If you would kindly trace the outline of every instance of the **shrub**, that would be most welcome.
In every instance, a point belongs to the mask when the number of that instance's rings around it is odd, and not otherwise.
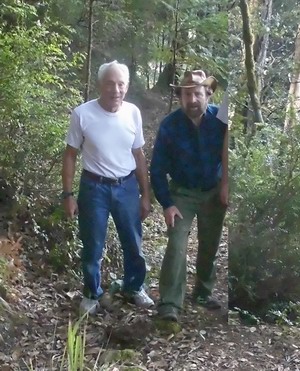
[[[0,83],[1,117],[0,121],[1,143],[0,164],[1,162],[0,174],[7,184],[13,188],[15,198],[23,195],[43,198],[60,188],[61,153],[64,146],[64,139],[69,119],[69,113],[71,108],[80,101],[80,91],[76,88],[77,82],[74,77],[76,70],[81,63],[82,56],[75,54],[69,55],[68,48],[70,41],[71,30],[54,23],[47,19],[41,24],[39,20],[32,22],[32,17],[37,15],[34,8],[26,5],[19,5],[8,9],[20,16],[19,24],[7,32],[4,23],[0,28]]]
[[[45,219],[53,217],[50,205],[57,205],[57,197],[61,189],[61,176],[62,152],[65,146],[64,140],[69,122],[70,110],[81,101],[79,81],[75,78],[78,68],[82,66],[83,56],[76,53],[70,53],[70,41],[72,30],[48,19],[45,13],[41,19],[36,7],[15,1],[3,4],[0,11],[0,19],[14,19],[15,23],[9,24],[3,21],[0,26],[0,98],[1,104],[0,113],[0,147],[5,150],[0,151],[0,166],[1,200],[8,201],[10,208],[10,217],[19,222],[23,229],[29,229],[42,238],[44,243],[52,239],[47,233],[60,235],[65,226],[63,221],[45,223]],[[66,227],[66,234],[70,234]],[[65,236],[68,244],[69,239]]]
[[[231,175],[231,199],[232,205],[229,217],[229,284],[230,308],[237,307],[266,315],[270,303],[297,301],[300,296],[300,236],[299,232],[300,216],[300,148],[298,144],[300,137],[300,129],[298,125],[287,134],[278,129],[269,127],[261,130],[252,140],[247,148],[243,140],[235,142],[235,148],[230,155]]]

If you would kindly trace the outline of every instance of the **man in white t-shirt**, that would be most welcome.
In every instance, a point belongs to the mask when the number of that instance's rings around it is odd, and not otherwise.
[[[84,278],[83,300],[80,305],[80,311],[95,314],[99,305],[99,299],[103,293],[101,286],[101,262],[106,235],[109,214],[111,214],[117,229],[124,256],[124,294],[132,299],[137,306],[148,308],[154,304],[143,288],[146,271],[145,261],[141,249],[142,230],[141,221],[146,218],[150,210],[150,202],[146,160],[142,150],[144,143],[141,114],[138,108],[133,104],[123,101],[129,85],[129,71],[127,66],[114,61],[100,66],[97,81],[100,97],[80,105],[72,111],[70,126],[67,136],[62,170],[63,188],[62,198],[67,216],[73,218],[78,212],[80,237],[83,243],[82,256],[82,266]],[[75,170],[76,158],[79,150],[81,151],[83,171],[81,177],[79,193],[77,202],[72,191],[72,186]]]

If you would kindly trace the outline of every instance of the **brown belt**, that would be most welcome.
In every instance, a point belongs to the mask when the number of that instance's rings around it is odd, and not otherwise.
[[[95,181],[99,183],[107,184],[111,185],[115,185],[120,184],[131,177],[134,173],[135,172],[134,170],[130,172],[127,176],[118,178],[110,178],[98,175],[84,169],[83,170],[82,175]]]

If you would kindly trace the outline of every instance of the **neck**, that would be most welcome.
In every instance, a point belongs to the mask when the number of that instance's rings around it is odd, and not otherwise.
[[[114,113],[118,111],[120,109],[121,105],[111,106],[108,105],[104,103],[101,99],[101,97],[97,99],[98,103],[105,111],[109,112]]]
[[[199,126],[201,124],[203,116],[204,116],[204,112],[203,114],[200,114],[202,115],[196,118],[190,118],[193,123],[195,126]]]

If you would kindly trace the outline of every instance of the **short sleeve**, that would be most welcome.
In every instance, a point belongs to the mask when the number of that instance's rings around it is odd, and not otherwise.
[[[66,139],[66,143],[71,146],[77,149],[79,149],[81,146],[83,142],[83,137],[82,130],[80,124],[80,120],[78,115],[75,110],[71,113],[70,124]]]
[[[132,146],[132,149],[135,149],[143,147],[145,143],[143,132],[142,121],[141,113],[139,109],[136,106],[136,110],[134,113],[135,116],[134,117],[136,125],[136,132],[135,139]]]

